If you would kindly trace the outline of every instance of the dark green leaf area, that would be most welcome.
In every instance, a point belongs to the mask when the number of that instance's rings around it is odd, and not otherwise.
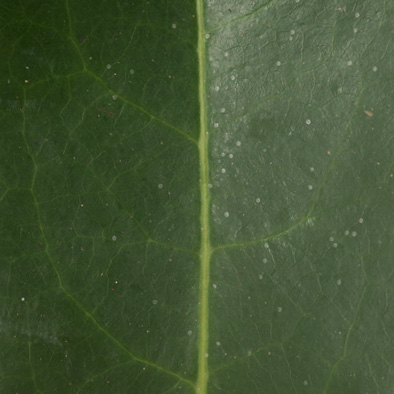
[[[10,312],[19,316],[13,323],[3,326],[4,333],[13,333],[18,339],[3,345],[4,355],[13,367],[13,373],[5,376],[2,381],[2,387],[8,391],[25,389],[29,393],[33,388],[42,387],[43,383],[47,389],[55,391],[61,389],[64,393],[83,392],[111,390],[122,392],[126,388],[144,387],[141,392],[148,393],[152,390],[160,391],[163,387],[172,392],[174,384],[174,379],[151,367],[141,365],[132,361],[126,352],[119,352],[119,347],[109,338],[103,338],[103,333],[81,314],[75,312],[75,304],[64,300],[64,295],[57,293],[55,289],[50,295],[52,301],[48,302],[48,294],[25,301],[19,309],[9,308]],[[187,386],[181,384],[177,388],[189,393]],[[75,325],[75,320],[81,318],[79,325]]]
[[[76,52],[81,59],[83,66],[91,78],[97,79],[129,104],[138,106],[176,126],[196,139],[198,134],[198,104],[197,100],[196,67],[189,59],[195,56],[195,5],[191,2],[184,2],[181,7],[166,1],[144,2],[124,2],[114,5],[112,1],[104,1],[98,5],[76,3],[69,7],[81,8],[85,11],[72,14],[71,26],[72,38],[78,48]],[[103,18],[103,14],[108,16]]]
[[[0,3],[0,283],[2,304],[0,310],[0,393],[17,393],[256,394],[267,393],[391,393],[394,385],[393,312],[394,198],[393,123],[394,3],[387,1],[266,0],[192,1],[89,1],[9,0]]]

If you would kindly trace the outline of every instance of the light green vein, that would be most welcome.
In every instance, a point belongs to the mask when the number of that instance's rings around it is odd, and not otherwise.
[[[91,169],[91,172],[102,186],[104,190],[108,192],[127,216],[136,224],[139,229],[141,233],[145,238],[145,240],[134,244],[152,244],[168,249],[178,251],[189,254],[198,255],[197,250],[186,249],[173,244],[167,243],[157,240],[151,236],[149,232],[138,219],[136,219],[134,212],[130,211],[115,192],[111,188],[111,187],[104,183],[98,175]],[[114,180],[110,183],[114,183],[115,181],[121,174],[114,178]],[[132,170],[134,171],[135,166]],[[138,162],[137,166],[140,164]],[[132,245],[128,243],[127,245]]]
[[[249,241],[240,242],[236,243],[226,244],[219,245],[212,250],[213,252],[218,250],[237,247],[246,247],[252,245],[260,244],[267,241],[274,239],[279,238],[290,232],[301,225],[306,224],[313,223],[316,219],[316,217],[307,215],[300,219],[291,226],[279,231],[276,233],[270,234],[264,237]]]
[[[210,30],[209,29],[209,33],[212,33],[218,30],[222,29],[240,21],[240,20],[244,20],[257,14],[262,11],[267,9],[270,6],[278,0],[269,0],[268,2],[258,7],[252,11],[243,15],[236,17],[233,19],[223,24],[221,24]],[[235,8],[234,11],[236,11]],[[231,12],[233,11],[232,9]]]
[[[153,120],[159,123],[176,132],[194,143],[198,142],[184,131],[175,126],[161,118],[151,113],[142,107],[113,90],[98,76],[87,68],[84,71],[105,88],[111,96],[116,95],[118,100],[121,101],[129,106],[134,108],[138,110],[142,113],[146,115]]]
[[[45,246],[45,253],[57,277],[59,285],[59,288],[71,301],[86,317],[92,324],[118,347],[127,354],[132,360],[153,368],[157,370],[173,377],[193,387],[195,387],[194,383],[180,375],[162,367],[161,366],[137,356],[133,353],[101,325],[95,318],[65,287],[58,271],[49,252],[49,246],[44,232],[40,214],[39,213],[39,204],[33,189],[31,191],[33,196],[34,204],[35,204],[40,232]]]
[[[87,67],[87,64],[75,39],[75,35],[73,31],[71,14],[68,0],[66,0],[65,3],[68,20],[69,35],[68,39],[69,39],[77,54],[80,59],[82,66],[83,71],[104,87],[108,92],[112,96],[116,95],[118,99],[129,106],[134,108],[146,115],[153,120],[161,124],[174,131],[196,144],[198,142],[183,130],[175,126],[161,118],[151,113],[146,109],[123,96],[113,90],[98,76]]]
[[[67,0],[65,1],[65,5],[67,14],[68,21],[69,37],[70,40],[72,45],[73,45],[81,61],[83,67],[86,71],[86,64],[83,57],[81,52],[75,41],[74,37],[74,33],[72,27],[72,21],[69,3],[69,1]]]
[[[94,317],[64,286],[60,275],[54,264],[49,252],[49,246],[44,232],[39,213],[38,201],[33,190],[32,193],[37,212],[40,231],[45,244],[45,253],[57,277],[59,284],[59,288],[86,317],[92,324],[118,347],[127,354],[132,360],[153,368],[189,385],[195,387],[194,383],[180,375],[162,367],[161,366],[137,356],[133,353],[124,345],[103,327]]]
[[[32,377],[33,385],[34,383],[35,392],[40,394],[44,394],[43,391],[40,390],[37,383],[37,377],[34,368],[34,361],[32,355],[32,343],[29,339],[28,344],[28,353],[30,368]]]
[[[61,290],[72,300],[73,304],[77,306],[93,324],[93,325],[107,337],[121,349],[126,353],[135,361],[143,364],[173,377],[193,387],[194,387],[194,383],[187,379],[186,379],[181,375],[164,368],[154,363],[139,357],[134,354],[125,346],[100,325],[91,313],[84,308],[82,304],[79,303],[77,299],[74,298],[72,294],[67,291],[61,283]]]
[[[201,210],[200,214],[201,228],[200,271],[199,328],[198,381],[197,382],[196,393],[201,394],[206,394],[209,374],[208,369],[209,326],[209,291],[210,269],[210,260],[212,252],[210,241],[209,213],[210,199],[208,184],[209,184],[209,166],[208,161],[209,151],[208,147],[209,137],[207,126],[206,70],[205,72],[206,51],[205,46],[205,32],[203,19],[204,15],[203,0],[197,0],[198,47],[199,91],[200,117],[200,134],[198,146],[199,150],[200,172],[200,188]]]
[[[347,358],[348,354],[348,347],[349,341],[359,317],[361,308],[366,292],[370,285],[366,285],[360,297],[353,319],[350,323],[347,332],[343,347],[342,353],[338,360],[335,362],[331,369],[327,380],[324,389],[323,393],[326,394],[329,390],[332,382],[334,378],[335,374],[339,368],[341,363]]]

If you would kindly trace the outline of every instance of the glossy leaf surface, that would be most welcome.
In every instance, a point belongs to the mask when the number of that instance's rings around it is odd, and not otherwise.
[[[390,393],[394,384],[393,243],[393,121],[394,3],[387,1],[313,1],[309,0],[215,1],[19,1],[7,0],[0,5],[1,29],[0,45],[1,201],[1,392],[8,393],[318,393]]]

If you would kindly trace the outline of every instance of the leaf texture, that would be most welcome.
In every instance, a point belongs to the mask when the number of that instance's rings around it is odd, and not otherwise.
[[[231,0],[83,1],[5,1],[0,6],[1,30],[0,41],[1,201],[1,339],[0,388],[3,393],[178,393],[193,394],[236,393],[391,393],[394,382],[394,355],[393,264],[394,247],[393,212],[393,119],[394,5],[391,1]]]

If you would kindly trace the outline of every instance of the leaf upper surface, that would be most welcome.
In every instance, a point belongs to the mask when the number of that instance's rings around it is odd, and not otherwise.
[[[393,90],[393,4],[388,1],[311,1],[307,0],[259,1],[84,1],[6,1],[0,5],[1,31],[0,39],[1,201],[1,287],[2,291],[0,389],[6,393],[261,393],[390,393],[393,386],[393,264]]]

